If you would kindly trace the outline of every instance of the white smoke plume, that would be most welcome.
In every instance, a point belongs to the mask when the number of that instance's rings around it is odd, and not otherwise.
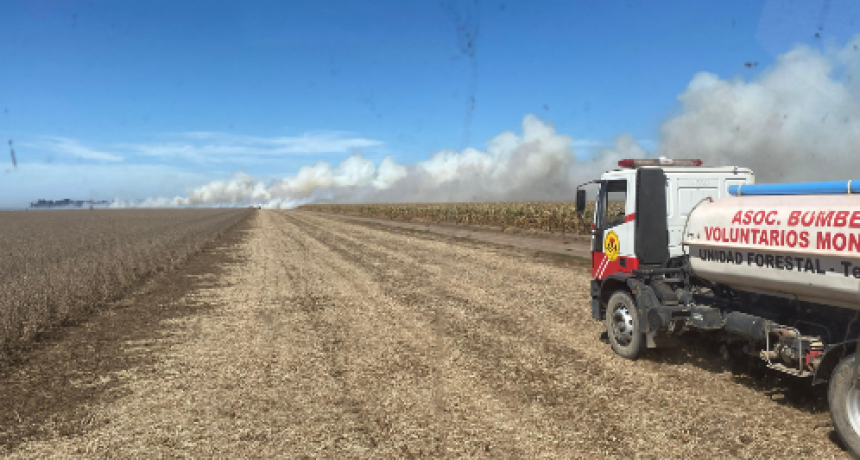
[[[468,148],[460,152],[449,150],[440,151],[427,160],[407,165],[398,164],[392,157],[385,158],[378,166],[358,153],[352,155],[335,167],[324,161],[301,167],[296,174],[269,184],[256,181],[249,175],[238,171],[228,180],[214,181],[194,190],[186,197],[148,199],[137,205],[142,207],[261,204],[267,207],[288,208],[311,202],[326,201],[351,202],[375,201],[396,202],[528,200],[568,199],[577,185],[570,181],[576,170],[585,178],[585,169],[598,173],[593,161],[579,167],[572,148],[573,138],[557,133],[554,127],[530,114],[523,119],[521,136],[511,132],[502,133],[488,142],[486,152]],[[116,201],[115,206],[128,206],[127,202]]]
[[[822,51],[801,45],[778,57],[775,64],[752,81],[727,80],[706,72],[695,75],[684,92],[678,96],[682,111],[662,124],[657,151],[648,154],[629,133],[617,136],[612,147],[601,150],[589,161],[576,160],[571,137],[560,133],[548,122],[531,115],[524,116],[521,134],[506,131],[489,141],[484,152],[469,147],[461,151],[443,150],[415,164],[399,164],[389,156],[378,165],[356,153],[335,167],[325,162],[301,168],[296,174],[270,184],[259,183],[245,173],[236,173],[230,180],[213,182],[191,192],[187,197],[146,200],[143,206],[173,206],[262,204],[268,207],[288,208],[312,202],[405,202],[573,200],[576,185],[599,177],[604,170],[615,169],[618,159],[658,155],[673,158],[702,158],[706,165],[733,165],[753,168],[759,182],[830,180],[857,178],[860,167],[860,82],[853,79],[860,66],[860,35],[841,48]]]
[[[678,98],[684,112],[662,124],[659,153],[668,157],[687,157],[702,158],[706,164],[726,164],[750,167],[755,171],[759,182],[772,182],[856,179],[860,170],[860,81],[854,81],[860,66],[860,36],[856,36],[843,48],[822,52],[806,46],[800,46],[778,57],[774,66],[754,81],[722,80],[710,73],[697,74]]]

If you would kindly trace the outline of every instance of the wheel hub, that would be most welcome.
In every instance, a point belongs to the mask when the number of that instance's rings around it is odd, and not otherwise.
[[[622,346],[627,346],[633,341],[633,317],[627,307],[623,305],[618,305],[613,312],[613,335],[615,338],[617,343]]]

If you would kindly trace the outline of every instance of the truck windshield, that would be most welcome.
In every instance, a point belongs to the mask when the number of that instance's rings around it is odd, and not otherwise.
[[[625,223],[625,207],[627,191],[627,180],[611,180],[604,182],[601,186],[597,203],[597,227],[603,229],[613,227]]]

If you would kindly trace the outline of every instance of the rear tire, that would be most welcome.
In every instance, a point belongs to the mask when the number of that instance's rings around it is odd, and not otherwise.
[[[609,299],[606,312],[606,324],[609,341],[614,351],[625,359],[635,360],[641,352],[644,340],[643,334],[640,332],[637,311],[633,298],[625,291],[616,291]]]
[[[831,375],[828,391],[828,402],[832,421],[837,433],[850,453],[856,458],[860,458],[860,386],[855,386],[852,381],[854,374],[854,368],[857,354],[853,354],[841,360]]]

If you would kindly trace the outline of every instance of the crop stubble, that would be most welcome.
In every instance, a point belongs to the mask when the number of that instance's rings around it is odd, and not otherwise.
[[[172,346],[162,349],[157,371],[132,372],[122,377],[128,396],[93,408],[94,428],[78,437],[50,439],[23,445],[17,457],[85,452],[96,457],[147,455],[158,456],[291,457],[484,457],[488,458],[581,457],[839,457],[844,455],[830,439],[832,432],[824,407],[787,401],[775,402],[768,393],[695,353],[659,352],[634,363],[619,358],[597,339],[603,327],[590,319],[586,271],[581,267],[504,249],[451,241],[434,235],[384,230],[297,212],[257,212],[248,238],[237,250],[244,263],[230,267],[215,286],[195,293],[195,299],[213,305],[212,309],[166,326]]]
[[[499,228],[505,231],[518,231],[578,235],[589,235],[595,202],[588,203],[582,219],[577,216],[573,202],[489,202],[487,203],[393,203],[365,204],[321,204],[300,206],[302,210],[415,222],[446,223],[452,224],[481,226]],[[611,201],[609,205],[609,214],[613,215],[624,211],[622,202]]]
[[[121,297],[130,286],[154,273],[170,269],[245,217],[249,211],[213,209],[201,210],[124,210],[12,211],[0,213],[0,361],[15,349],[27,344],[38,334],[53,327],[82,319],[101,304]]]

